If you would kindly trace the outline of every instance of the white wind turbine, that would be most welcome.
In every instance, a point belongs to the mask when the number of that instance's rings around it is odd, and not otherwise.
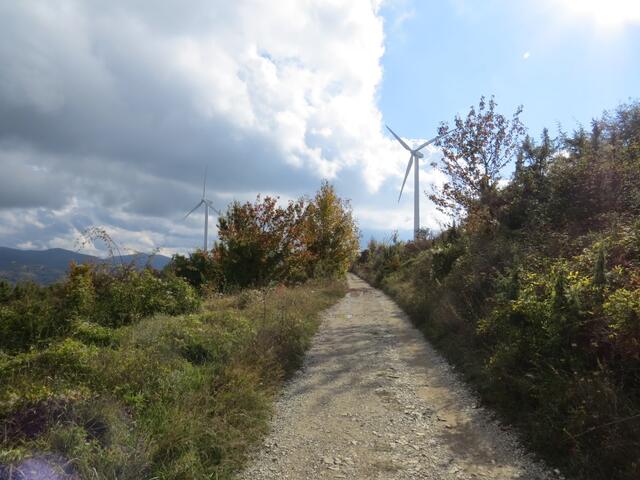
[[[452,133],[456,130],[453,130],[443,135],[437,136],[413,149],[408,146],[388,125],[386,127],[405,149],[409,151],[411,154],[402,185],[399,196],[398,201],[399,202],[408,176],[415,159],[414,174],[414,240],[417,240],[418,234],[420,230],[420,207],[419,203],[420,197],[419,174],[419,160],[425,156],[420,151],[425,147],[433,143],[439,139]]]
[[[208,226],[209,210],[210,208],[219,215],[221,215],[220,211],[214,208],[212,201],[206,199],[206,187],[207,169],[205,169],[205,173],[204,177],[202,198],[198,204],[184,216],[184,220],[192,213],[201,206],[204,205],[205,218],[204,229],[204,251],[208,250]]]

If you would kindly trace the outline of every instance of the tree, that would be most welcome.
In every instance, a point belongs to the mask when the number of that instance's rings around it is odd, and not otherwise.
[[[442,212],[459,218],[466,214],[469,221],[477,220],[493,222],[497,214],[497,193],[502,170],[512,159],[520,147],[520,137],[525,132],[519,117],[523,107],[518,108],[510,120],[495,111],[497,104],[492,96],[488,101],[481,97],[478,108],[472,106],[465,120],[458,116],[454,120],[455,128],[451,129],[446,123],[442,123],[438,133],[443,137],[435,144],[441,148],[444,156],[440,165],[433,163],[434,167],[439,168],[448,178],[440,190],[435,190],[429,197]]]
[[[68,279],[65,285],[65,310],[73,317],[88,317],[93,313],[96,302],[96,293],[92,279],[92,266],[88,264],[84,264],[78,265],[72,262],[69,267]]]
[[[539,145],[528,134],[524,139],[516,157],[516,166],[511,183],[501,193],[503,207],[500,213],[500,219],[502,223],[512,229],[519,229],[526,225],[539,225],[544,222],[545,213],[544,209],[549,197],[549,185],[548,172],[557,149],[555,140],[550,138],[548,131],[545,127],[542,133]]]
[[[192,286],[199,290],[208,289],[216,289],[220,288],[222,281],[219,265],[215,258],[213,253],[209,251],[196,250],[187,257],[179,254],[174,255],[171,262],[166,268],[168,271],[172,272],[177,276],[186,280]]]
[[[308,205],[305,212],[304,231],[304,243],[309,254],[308,271],[308,276],[333,276],[345,274],[359,251],[359,232],[355,222],[349,202],[338,197],[333,187],[327,181],[323,181],[319,190],[314,198]]]
[[[348,202],[338,197],[334,188],[325,180],[312,200],[301,198],[279,207],[277,198],[258,196],[254,203],[233,203],[218,220],[218,241],[213,250],[213,261],[218,266],[222,281],[227,285],[239,287],[260,287],[273,282],[297,282],[312,277],[338,276],[345,274],[359,252],[359,233]]]
[[[272,281],[283,281],[290,280],[304,273],[304,251],[302,239],[304,204],[302,200],[290,201],[286,207],[277,206],[277,198],[267,196],[263,200],[259,195],[254,203],[247,202],[243,204],[235,202],[228,208],[227,212],[218,218],[218,235],[219,239],[214,248],[214,253],[220,264],[226,282],[240,287],[265,285]]]

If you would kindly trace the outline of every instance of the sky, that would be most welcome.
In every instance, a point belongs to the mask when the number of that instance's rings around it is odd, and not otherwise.
[[[187,252],[202,245],[203,211],[182,218],[201,198],[204,169],[208,167],[207,196],[222,211],[232,201],[253,200],[257,194],[279,196],[282,202],[315,192],[324,177],[333,183],[341,196],[350,199],[364,238],[388,238],[395,229],[403,239],[411,236],[413,208],[412,181],[397,200],[409,155],[384,129],[386,123],[411,143],[433,137],[440,122],[465,114],[481,95],[495,95],[499,111],[510,116],[519,104],[524,106],[523,120],[531,135],[538,136],[543,127],[570,131],[624,102],[638,98],[640,81],[640,3],[635,0],[420,0],[235,0],[154,1],[0,0],[0,245],[21,248],[77,248],[80,233],[89,226],[102,226],[122,248],[135,251]],[[428,163],[439,160],[438,150],[430,148],[421,166],[421,192],[444,180]],[[421,226],[437,229],[445,221],[422,194]],[[211,215],[210,241],[215,241],[215,216]],[[100,254],[101,244],[81,251]]]

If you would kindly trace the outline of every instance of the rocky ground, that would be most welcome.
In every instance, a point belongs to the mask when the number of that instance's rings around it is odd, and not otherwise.
[[[349,276],[350,291],[344,299],[326,313],[321,327],[307,356],[304,367],[289,383],[276,406],[271,433],[240,477],[247,480],[344,478],[351,479],[562,479],[560,472],[551,470],[524,451],[511,431],[497,422],[490,413],[479,406],[475,398],[459,379],[453,368],[444,361],[412,326],[400,308],[385,295],[354,276]]]

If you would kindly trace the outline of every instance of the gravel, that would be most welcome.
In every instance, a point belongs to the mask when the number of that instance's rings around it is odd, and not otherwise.
[[[302,368],[287,385],[276,405],[270,434],[252,457],[246,470],[239,475],[242,480],[338,478],[359,479],[564,479],[559,471],[550,469],[523,449],[513,431],[498,422],[490,412],[483,409],[452,367],[436,353],[393,301],[355,276],[350,275],[348,295],[324,314],[323,322]]]

